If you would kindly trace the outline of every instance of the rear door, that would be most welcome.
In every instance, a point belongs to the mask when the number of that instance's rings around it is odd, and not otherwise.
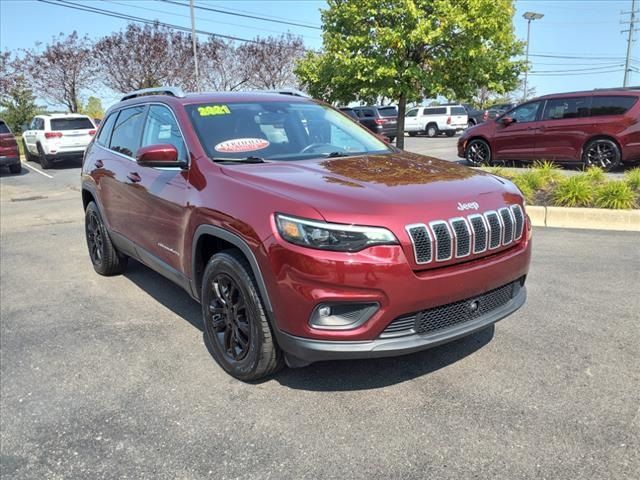
[[[56,142],[59,150],[64,151],[81,150],[85,149],[92,139],[96,131],[96,127],[88,117],[79,117],[53,118],[50,120],[51,130],[60,134]]]
[[[499,160],[535,160],[536,139],[540,123],[539,119],[542,108],[542,101],[536,101],[521,105],[506,113],[503,117],[510,117],[515,121],[509,125],[503,124],[500,120],[496,120],[496,128],[492,144],[493,154],[493,158]]]
[[[539,124],[535,150],[537,157],[552,160],[580,160],[582,146],[591,133],[593,121],[590,117],[591,97],[587,96],[555,98],[546,101],[541,120]]]
[[[377,117],[376,116],[375,111],[371,108],[362,108],[357,110],[358,115],[362,124],[370,130],[375,133],[377,133],[376,125],[375,121]]]
[[[383,127],[383,132],[388,135],[392,134],[395,135],[397,127],[397,117],[398,113],[395,107],[390,106],[388,107],[377,107],[379,117],[375,122]]]

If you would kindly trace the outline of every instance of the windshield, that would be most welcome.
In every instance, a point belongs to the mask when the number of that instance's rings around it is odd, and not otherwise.
[[[258,157],[268,160],[300,160],[324,156],[336,156],[372,153],[387,153],[392,150],[383,142],[340,113],[329,107],[313,103],[291,102],[220,103],[200,104],[189,105],[185,107],[203,147],[211,158],[235,158]]]

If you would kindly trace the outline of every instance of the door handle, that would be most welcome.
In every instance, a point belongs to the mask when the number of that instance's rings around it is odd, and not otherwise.
[[[136,172],[130,172],[127,176],[128,180],[129,180],[133,183],[137,183],[141,181],[141,179],[140,175]]]
[[[95,163],[95,167],[99,169],[99,168],[103,168],[104,164],[102,160],[97,160]]]

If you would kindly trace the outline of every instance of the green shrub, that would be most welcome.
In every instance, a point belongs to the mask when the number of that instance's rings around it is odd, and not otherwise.
[[[508,179],[514,178],[513,177],[513,176],[508,170],[503,167],[487,167],[482,169],[493,175]]]
[[[558,183],[552,194],[552,198],[555,205],[559,206],[574,207],[582,207],[591,205],[593,194],[593,187],[589,181],[585,178],[584,174],[568,177]]]
[[[535,199],[535,195],[536,191],[526,182],[519,182],[516,180],[520,177],[518,176],[513,181],[520,191],[528,204],[533,204]]]
[[[534,162],[533,166],[533,170],[544,179],[545,185],[561,181],[564,176],[562,173],[553,162],[544,160]]]
[[[524,172],[520,174],[513,178],[514,183],[520,188],[524,185],[535,191],[540,190],[546,188],[549,182],[548,182],[544,172],[539,171],[535,169],[529,169]]]
[[[640,168],[635,168],[628,170],[625,174],[625,181],[629,187],[637,191],[640,191]]]
[[[589,168],[582,174],[587,180],[593,184],[600,184],[606,181],[606,176],[605,172],[602,168],[595,166]]]
[[[600,186],[595,193],[595,205],[600,208],[619,209],[632,209],[635,205],[635,194],[629,185],[624,181],[609,181]]]

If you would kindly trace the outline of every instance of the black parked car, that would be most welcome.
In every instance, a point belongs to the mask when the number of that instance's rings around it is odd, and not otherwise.
[[[486,111],[485,120],[490,119],[494,119],[500,116],[506,112],[517,106],[517,103],[505,103],[503,104],[497,104],[492,106]]]
[[[360,121],[358,116],[352,107],[341,107],[338,109],[350,117],[355,121],[359,123]]]
[[[479,110],[475,108],[471,105],[466,103],[460,105],[462,105],[465,109],[467,113],[468,117],[468,126],[470,127],[481,123],[485,121],[485,116],[486,110]]]
[[[395,106],[362,106],[358,107],[352,107],[357,115],[361,124],[376,134],[382,134],[389,138],[390,142],[394,140],[397,134],[397,118],[398,114]]]

